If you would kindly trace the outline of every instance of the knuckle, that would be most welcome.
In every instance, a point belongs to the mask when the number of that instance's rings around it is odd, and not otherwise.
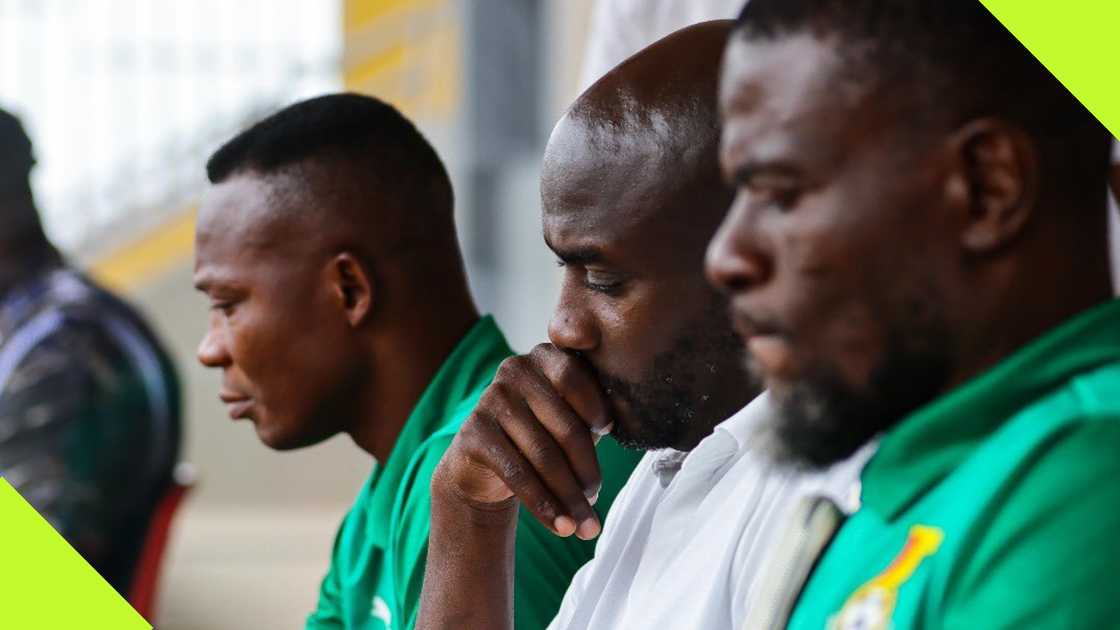
[[[548,343],[540,343],[533,347],[528,356],[536,360],[546,359],[553,354],[555,347]]]
[[[491,420],[497,415],[501,415],[508,409],[513,398],[510,387],[503,382],[498,381],[494,381],[484,392],[472,414],[472,418],[481,415],[486,415]]]
[[[529,450],[528,457],[536,466],[544,471],[553,470],[560,467],[562,457],[559,455],[558,451],[547,444],[538,444],[533,445]]]
[[[494,383],[504,383],[508,381],[516,381],[526,372],[526,357],[518,355],[507,358],[500,364],[495,376]]]
[[[527,483],[529,478],[527,470],[518,462],[505,458],[499,459],[498,467],[500,475],[511,488],[515,490],[522,490]]]
[[[540,497],[530,502],[528,501],[523,501],[530,510],[532,512],[549,516],[556,514],[558,511],[552,501],[548,498]]]
[[[579,447],[580,441],[580,430],[570,422],[566,421],[561,421],[552,430],[554,438],[567,452]]]
[[[556,367],[553,380],[557,388],[566,393],[571,394],[575,394],[582,393],[582,386],[584,383],[583,374],[579,367],[571,358],[567,358]]]

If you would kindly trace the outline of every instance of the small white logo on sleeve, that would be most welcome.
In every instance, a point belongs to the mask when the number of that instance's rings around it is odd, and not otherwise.
[[[373,601],[372,617],[382,621],[387,629],[391,628],[391,618],[392,616],[389,608],[384,600],[376,595]]]

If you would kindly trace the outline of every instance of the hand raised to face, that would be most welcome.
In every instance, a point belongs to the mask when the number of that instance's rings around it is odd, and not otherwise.
[[[433,478],[433,490],[482,510],[498,509],[518,498],[533,515],[556,534],[564,537],[574,534],[583,539],[595,538],[602,526],[593,508],[602,481],[594,445],[611,427],[607,401],[589,365],[578,355],[561,350],[550,344],[540,344],[527,355],[506,359],[444,456]]]

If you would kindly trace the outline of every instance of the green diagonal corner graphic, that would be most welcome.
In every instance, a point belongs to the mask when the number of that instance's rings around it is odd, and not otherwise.
[[[1120,32],[1120,0],[982,0],[983,4],[1019,39],[1114,136],[1120,136],[1120,77],[1115,69],[1120,58],[1120,48],[1117,43]]]
[[[6,480],[0,478],[0,628],[7,630],[150,630],[151,626],[18,494]]]

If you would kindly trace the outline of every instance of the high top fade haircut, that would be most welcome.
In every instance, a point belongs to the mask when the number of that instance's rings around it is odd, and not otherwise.
[[[894,91],[910,100],[902,102],[913,131],[928,128],[956,129],[969,121],[985,117],[999,118],[1017,125],[1035,139],[1046,181],[1062,197],[1097,202],[1107,181],[1110,135],[1091,113],[977,0],[750,0],[738,18],[735,37],[766,40],[804,32],[822,39],[837,38],[856,79],[896,87]]]
[[[455,244],[452,185],[443,163],[432,146],[412,123],[391,105],[374,97],[353,93],[337,93],[320,96],[293,104],[258,122],[229,141],[211,156],[206,165],[208,180],[217,185],[235,176],[247,174],[266,176],[290,172],[329,181],[318,189],[321,194],[330,194],[341,185],[353,189],[362,208],[345,208],[362,216],[347,217],[359,221],[370,220],[375,213],[397,212],[401,231],[397,243],[407,248]]]

